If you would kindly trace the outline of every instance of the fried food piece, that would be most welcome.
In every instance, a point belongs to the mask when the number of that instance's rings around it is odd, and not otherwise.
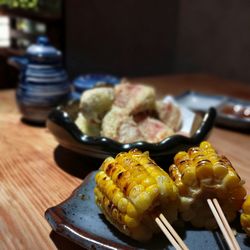
[[[208,198],[217,198],[228,221],[230,222],[234,220],[244,200],[246,194],[246,190],[243,186],[244,183],[236,172],[231,163],[225,156],[218,155],[214,148],[209,143],[204,141],[200,145],[199,147],[192,147],[186,152],[180,152],[175,155],[174,160],[174,164],[169,168],[170,175],[178,188],[180,197],[180,213],[183,220],[190,221],[195,227],[204,227],[208,229],[213,229],[217,227],[217,224],[208,206],[207,201]]]
[[[80,111],[86,119],[95,123],[101,123],[103,118],[108,111],[110,110],[114,100],[114,89],[110,87],[97,87],[99,88],[95,88],[84,91],[81,97],[79,107]]]
[[[137,124],[133,119],[133,117],[129,116],[124,120],[123,121],[118,129],[117,140],[122,143],[129,143],[139,141],[145,141],[146,139],[140,130],[140,129]]]
[[[242,212],[240,217],[240,221],[243,229],[249,237],[250,235],[250,195],[248,195],[242,206]]]
[[[155,104],[156,96],[154,88],[144,85],[139,84],[121,83],[123,84],[116,85],[115,88],[115,96],[114,105],[118,107],[122,108],[126,110],[125,112],[129,115],[133,115],[138,113],[155,109]]]
[[[146,117],[138,122],[135,121],[133,116],[127,116],[123,109],[117,107],[113,107],[111,111],[107,113],[103,120],[102,125],[101,135],[123,143],[130,143],[138,141],[146,141],[151,143],[155,143],[160,141],[169,136],[174,134],[174,131],[166,126],[165,124],[158,120],[150,117]]]
[[[182,121],[181,111],[178,105],[175,104],[172,100],[173,99],[169,99],[165,101],[157,101],[156,104],[156,109],[159,116],[159,118],[167,127],[171,129],[175,132],[179,130],[181,125]]]
[[[143,136],[145,141],[152,143],[156,143],[161,141],[167,137],[168,137],[174,134],[174,132],[171,128],[167,127],[164,123],[154,118],[148,117],[138,123],[138,128],[141,133]]]
[[[127,115],[124,111],[124,110],[118,107],[113,107],[105,116],[102,123],[101,135],[123,143],[131,143],[129,142],[144,140],[143,136],[139,130],[137,125],[134,121],[132,117]]]
[[[99,136],[100,134],[100,128],[101,130],[100,124],[90,121],[89,121],[80,113],[78,113],[78,115],[75,121],[75,123],[80,130],[84,133],[90,136]]]
[[[83,132],[89,135],[99,136],[100,135],[112,139],[121,143],[132,143],[138,141],[145,141],[151,143],[157,143],[174,134],[179,129],[181,122],[180,111],[177,106],[168,103],[160,102],[156,105],[156,98],[154,88],[140,84],[132,84],[128,82],[124,82],[112,88],[108,87],[101,87],[88,90],[82,94],[80,102],[80,111],[81,115],[77,118],[76,124]]]
[[[177,216],[178,192],[176,187],[168,174],[164,171],[149,157],[148,152],[143,153],[137,150],[132,150],[127,153],[123,152],[114,157],[109,157],[103,162],[95,178],[96,182],[96,186],[94,190],[95,198],[96,203],[107,219],[111,223],[119,230],[123,233],[139,241],[145,241],[150,239],[155,232],[160,232],[153,218],[161,212],[165,215],[170,222],[173,222]]]

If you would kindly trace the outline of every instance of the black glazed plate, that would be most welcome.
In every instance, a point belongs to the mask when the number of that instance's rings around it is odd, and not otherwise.
[[[95,203],[93,190],[95,185],[94,177],[97,171],[93,171],[85,178],[83,182],[72,194],[68,199],[57,205],[48,209],[45,213],[45,216],[48,222],[54,231],[87,249],[105,250],[106,249],[122,249],[126,250],[139,249],[149,249],[153,250],[174,249],[170,244],[163,234],[156,235],[151,241],[145,244],[136,242],[122,234],[116,229],[108,223],[99,210]],[[186,244],[191,249],[214,249],[212,250],[228,249],[226,243],[223,239],[222,234],[218,231],[198,230],[190,226],[181,224],[175,228]],[[242,250],[249,249],[250,243],[246,236],[241,230],[236,221],[235,224],[231,226],[237,230],[236,238]]]
[[[166,159],[167,155],[172,155],[181,150],[186,150],[190,147],[198,144],[205,139],[212,128],[215,120],[216,114],[215,109],[211,108],[202,116],[193,113],[193,118],[190,130],[191,136],[189,137],[181,135],[174,135],[169,137],[158,143],[139,142],[123,144],[105,137],[94,137],[83,134],[74,122],[77,116],[78,112],[79,101],[73,99],[66,104],[62,105],[51,111],[48,117],[46,124],[51,133],[53,134],[61,146],[84,155],[96,158],[104,159],[108,156],[114,156],[123,151],[127,151],[133,148],[136,148],[142,151],[149,151],[151,157],[155,160]],[[184,123],[191,123],[190,122],[189,118],[191,113],[188,113],[187,117],[184,119]],[[184,107],[182,108],[188,112],[191,112]],[[186,124],[182,124],[184,128]]]

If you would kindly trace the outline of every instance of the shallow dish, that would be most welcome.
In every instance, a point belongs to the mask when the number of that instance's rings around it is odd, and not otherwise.
[[[73,100],[56,108],[49,114],[46,125],[51,132],[55,137],[61,146],[84,155],[97,158],[103,159],[109,156],[114,156],[122,151],[127,151],[133,148],[137,148],[143,151],[150,151],[150,156],[157,160],[163,157],[165,161],[167,155],[172,155],[181,150],[186,150],[191,146],[199,144],[206,137],[213,126],[216,115],[215,109],[211,109],[202,117],[191,112],[184,107],[182,109],[184,120],[182,128],[182,133],[190,132],[191,136],[189,137],[181,135],[174,135],[169,137],[158,143],[139,142],[123,144],[105,137],[94,137],[83,134],[74,122],[77,116],[78,112],[79,101]]]
[[[47,209],[44,215],[54,231],[87,249],[122,249],[126,250],[139,249],[152,249],[156,250],[165,249],[174,249],[165,237],[161,234],[156,235],[151,241],[145,244],[136,242],[133,240],[122,234],[110,224],[105,219],[98,208],[95,204],[93,191],[95,184],[94,178],[96,171],[92,172],[86,177],[81,186],[78,187],[69,198],[57,206]],[[220,232],[218,231],[198,230],[186,225],[180,225],[175,228],[186,244],[191,249],[211,249],[215,250],[224,249],[228,249],[224,240]],[[249,249],[250,243],[247,239],[246,235],[241,231],[239,225],[236,223],[232,226],[237,229],[237,233],[236,237],[241,249]]]
[[[223,108],[226,106],[239,106],[248,108],[250,111],[250,102],[246,100],[238,99],[223,95],[213,95],[192,91],[187,91],[182,94],[176,98],[177,102],[182,105],[192,110],[202,112],[206,112],[212,107],[217,110],[216,124],[221,126],[239,130],[250,130],[250,117],[248,118],[238,117],[238,116],[223,112]]]
[[[236,129],[250,131],[250,102],[246,101],[240,99],[228,98],[228,100],[217,107],[217,112],[218,114],[216,122],[217,124]],[[245,117],[241,116],[236,112],[233,112],[234,107],[236,111],[238,108],[242,110],[244,109],[246,110],[247,108],[248,118],[246,115]]]
[[[187,91],[182,94],[176,97],[177,102],[182,105],[192,110],[196,111],[207,112],[210,107],[212,107],[216,108],[226,101],[227,97],[226,96],[216,95],[211,95],[199,92],[193,91]]]

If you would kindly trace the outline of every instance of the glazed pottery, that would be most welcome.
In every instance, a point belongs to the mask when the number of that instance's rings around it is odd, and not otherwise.
[[[36,44],[29,46],[24,57],[16,57],[10,59],[19,65],[20,71],[20,80],[16,92],[16,98],[18,106],[22,115],[25,120],[38,123],[44,123],[51,109],[68,99],[70,92],[70,83],[69,85],[67,74],[62,65],[62,53],[51,45],[47,37],[43,36],[39,36],[37,40]]]

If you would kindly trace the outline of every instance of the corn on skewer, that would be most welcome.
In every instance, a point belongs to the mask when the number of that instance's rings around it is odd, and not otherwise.
[[[108,220],[123,233],[139,241],[145,241],[150,239],[154,233],[159,232],[159,229],[156,223],[154,223],[154,218],[162,212],[171,223],[175,220],[177,215],[178,195],[178,191],[173,182],[166,172],[161,169],[156,163],[149,158],[148,153],[142,153],[137,150],[132,150],[127,153],[120,153],[115,158],[109,157],[104,161],[96,175],[96,186],[94,190],[96,202]]]
[[[230,162],[226,157],[218,155],[214,148],[207,142],[202,142],[199,147],[192,147],[186,152],[180,152],[175,155],[174,162],[170,168],[170,177],[174,180],[180,195],[180,205],[179,209],[182,219],[186,221],[190,221],[195,227],[204,227],[208,229],[213,229],[217,227],[216,221],[207,204],[207,199],[212,198],[217,198],[228,221],[231,222],[236,217],[238,209],[240,209],[247,191],[243,186],[244,182],[240,178],[232,166]]]

